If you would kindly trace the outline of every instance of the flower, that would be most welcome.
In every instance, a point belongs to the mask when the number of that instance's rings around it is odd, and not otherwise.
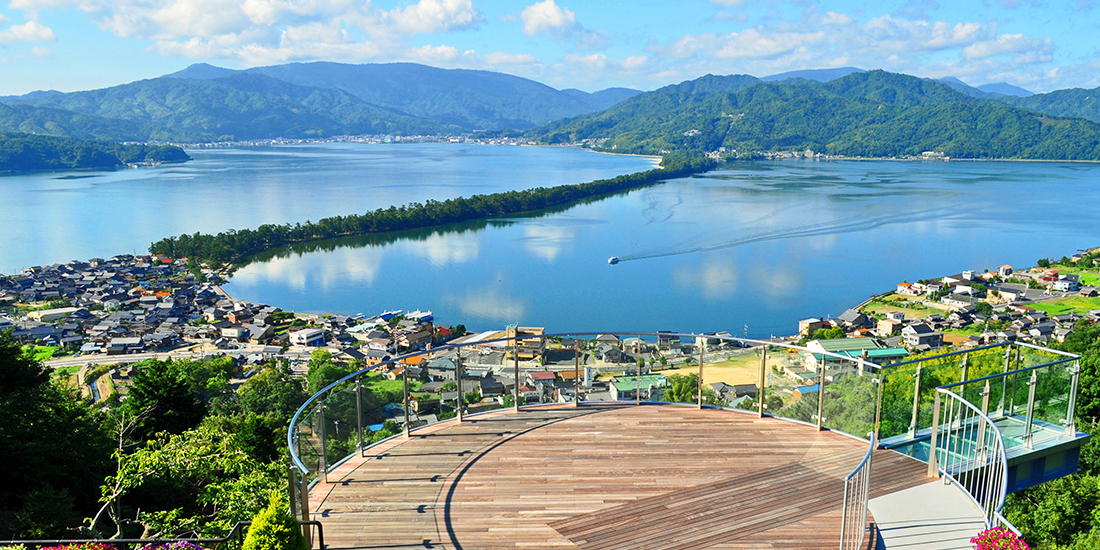
[[[208,550],[203,547],[187,541],[180,540],[176,541],[146,546],[141,550]]]
[[[49,547],[41,547],[40,550],[119,550],[114,547],[101,542],[82,542],[80,543],[72,543],[59,546]]]
[[[1029,546],[1013,532],[1004,528],[997,527],[984,530],[969,540],[973,544],[975,550],[1030,550]]]

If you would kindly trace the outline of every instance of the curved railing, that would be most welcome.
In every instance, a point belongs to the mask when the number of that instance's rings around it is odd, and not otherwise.
[[[850,434],[874,432],[876,407],[875,375],[881,367],[860,357],[817,351],[783,341],[742,338],[709,334],[661,332],[624,332],[610,333],[582,332],[541,335],[534,339],[526,336],[501,338],[439,347],[409,353],[350,374],[328,385],[309,398],[296,412],[291,420],[287,438],[292,463],[301,476],[300,482],[291,485],[302,488],[303,496],[312,475],[324,476],[332,467],[365,448],[369,441],[363,436],[363,418],[378,411],[364,410],[363,381],[371,372],[407,362],[410,358],[447,356],[455,359],[455,381],[460,395],[466,393],[462,387],[464,364],[470,360],[461,350],[503,344],[502,351],[511,352],[514,384],[510,405],[518,409],[523,398],[519,391],[520,373],[534,370],[529,361],[521,372],[518,358],[525,345],[536,339],[542,347],[548,342],[573,341],[574,347],[557,347],[557,351],[574,353],[573,369],[574,389],[557,393],[559,401],[571,393],[572,401],[582,401],[580,353],[590,356],[598,352],[595,343],[581,339],[616,334],[639,339],[632,343],[645,351],[627,354],[631,362],[584,366],[589,370],[639,372],[643,374],[627,376],[635,383],[634,388],[625,388],[629,399],[620,396],[615,400],[653,401],[655,389],[643,373],[656,369],[655,361],[638,369],[634,360],[640,355],[658,358],[663,341],[671,339],[689,339],[711,343],[696,347],[693,355],[671,362],[698,368],[706,354],[735,355],[760,349],[756,396],[750,400],[752,409],[763,415],[765,411]],[[833,389],[829,384],[846,375],[855,375],[863,398],[844,403],[835,402],[825,415],[829,397],[821,388]],[[792,382],[768,370],[769,348],[788,352],[781,362],[793,365],[805,377],[801,383]],[[703,375],[697,378],[696,404],[702,406],[708,392]],[[409,383],[406,368],[402,377],[402,402],[409,403]],[[800,352],[815,357],[819,367],[813,372],[802,363],[808,355],[789,356]],[[410,407],[401,407],[405,419],[403,432],[407,434],[412,423]],[[454,410],[460,420],[467,409],[464,405]],[[802,404],[794,407],[790,401],[795,392]],[[332,445],[333,431],[340,444]],[[516,353],[516,340],[520,341],[520,352]],[[836,417],[831,423],[828,417],[834,412]],[[306,466],[307,461],[317,465],[313,468]],[[539,401],[548,397],[540,393]]]
[[[991,418],[965,399],[946,388],[937,388],[931,439],[931,451],[928,462],[929,476],[942,474],[944,478],[961,489],[983,513],[983,518],[987,528],[1000,525],[1019,533],[1001,514],[1007,494],[1008,478],[1008,466],[1003,435]]]
[[[871,432],[869,436],[869,447],[865,456],[852,472],[845,477],[844,494],[842,517],[840,550],[858,550],[865,547],[868,524],[867,518],[873,453],[877,445],[875,433]]]
[[[696,376],[694,391],[680,391],[680,400],[690,400],[700,407],[707,403],[718,403],[800,421],[852,435],[870,433],[877,444],[888,446],[890,437],[929,438],[934,398],[941,396],[937,388],[951,381],[962,385],[958,394],[973,407],[979,398],[971,376],[997,372],[998,415],[1027,418],[1027,429],[1044,436],[1054,427],[1071,432],[1080,356],[1019,344],[999,344],[879,366],[868,350],[843,354],[811,349],[785,341],[762,340],[710,334],[661,332],[587,332],[508,337],[446,345],[402,355],[343,377],[311,396],[294,414],[287,436],[293,473],[299,478],[291,482],[294,511],[308,520],[308,484],[326,479],[327,472],[352,456],[382,441],[388,430],[372,430],[367,427],[388,417],[399,421],[399,431],[389,437],[405,435],[427,421],[453,414],[460,422],[467,413],[509,407],[518,410],[523,403],[601,401],[674,402],[656,360],[685,368],[675,374]],[[443,373],[457,386],[451,393],[413,402],[416,382],[408,378],[409,369],[393,370],[385,383],[376,372],[409,365],[417,357],[427,360],[451,359],[451,370]],[[755,395],[730,394],[728,404],[713,393],[705,373],[717,360],[732,357],[755,383]],[[495,403],[467,403],[468,384],[482,382],[463,374],[489,370],[512,379],[512,392]],[[572,382],[521,388],[524,373],[549,370]],[[586,384],[596,373],[623,372],[600,397]],[[1027,385],[1022,376],[1038,377],[1045,391],[1026,399],[1018,392]],[[383,383],[397,394],[389,406],[372,397]],[[485,365],[482,354],[490,350],[493,363]],[[418,406],[431,400],[434,414]],[[615,341],[618,345],[604,346],[596,337]],[[687,339],[695,342],[688,346],[672,345]],[[999,514],[1000,503],[989,512]],[[623,335],[622,341],[605,335]],[[534,355],[546,364],[528,359]]]

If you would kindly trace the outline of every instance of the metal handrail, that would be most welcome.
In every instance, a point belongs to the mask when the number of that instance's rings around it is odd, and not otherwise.
[[[544,339],[587,336],[592,337],[604,334],[617,334],[642,336],[703,338],[743,344],[778,347],[809,352],[852,363],[875,373],[882,367],[859,357],[854,357],[831,352],[821,352],[797,345],[774,341],[696,333],[627,331],[602,331],[600,332],[570,332],[539,335]],[[293,463],[304,477],[312,471],[301,460],[297,453],[294,437],[294,426],[298,425],[300,417],[308,410],[325,394],[335,388],[379,367],[400,362],[408,358],[426,355],[466,347],[471,344],[452,344],[405,354],[349,374],[333,382],[321,389],[303,403],[291,418],[287,435],[287,441],[290,457]],[[476,345],[497,343],[529,338],[517,336],[493,339],[479,340]]]
[[[223,537],[191,538],[180,537],[166,538],[126,538],[104,539],[51,539],[29,540],[10,540],[3,543],[5,545],[21,545],[26,547],[43,546],[50,545],[54,546],[89,543],[102,543],[123,546],[140,545],[144,546],[164,544],[175,542],[187,542],[201,546],[212,545],[216,547],[236,538],[238,544],[242,544],[245,537],[245,527],[250,527],[253,521],[239,521],[233,527],[228,534]],[[318,521],[297,521],[301,525],[308,525],[317,528],[319,549],[324,549],[323,525]]]
[[[869,443],[868,450],[861,462],[845,478],[841,531],[840,550],[857,550],[862,547],[869,526],[867,521],[872,459],[873,453],[877,445],[877,440],[875,432],[868,433]]]
[[[988,529],[998,522],[1014,529],[1001,514],[1006,500],[1008,481],[1008,467],[1003,435],[991,419],[978,408],[959,395],[944,388],[937,388],[934,408],[928,466],[929,476],[934,477],[942,474],[946,480],[963,490],[964,494],[983,512],[983,521]],[[948,417],[941,423],[940,412],[946,404]],[[942,461],[939,455],[941,450],[944,455]]]
[[[1080,355],[1074,355],[1070,354],[1067,358],[1048,363],[1041,364],[1010,371],[1000,373],[996,373],[982,377],[938,386],[940,388],[952,388],[960,386],[969,386],[978,383],[999,378],[1003,378],[1008,376],[1018,374],[1065,363],[1079,359]]]

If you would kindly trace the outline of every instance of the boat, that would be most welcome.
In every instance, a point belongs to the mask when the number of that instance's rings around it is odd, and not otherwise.
[[[619,263],[620,259],[617,257],[613,256],[608,259],[608,264],[610,265],[614,265],[618,263]]]

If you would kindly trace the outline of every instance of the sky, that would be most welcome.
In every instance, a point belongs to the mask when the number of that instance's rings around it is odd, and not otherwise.
[[[0,0],[0,95],[18,95],[37,90],[74,91],[101,88],[164,75],[201,61],[230,69],[320,60],[353,63],[416,62],[438,67],[492,70],[530,78],[555,87],[595,91],[614,86],[648,90],[709,74],[749,74],[760,77],[793,70],[854,66],[935,78],[954,76],[973,86],[1004,81],[1038,93],[1073,87],[1100,87],[1100,0],[917,0],[911,1],[713,0]]]

